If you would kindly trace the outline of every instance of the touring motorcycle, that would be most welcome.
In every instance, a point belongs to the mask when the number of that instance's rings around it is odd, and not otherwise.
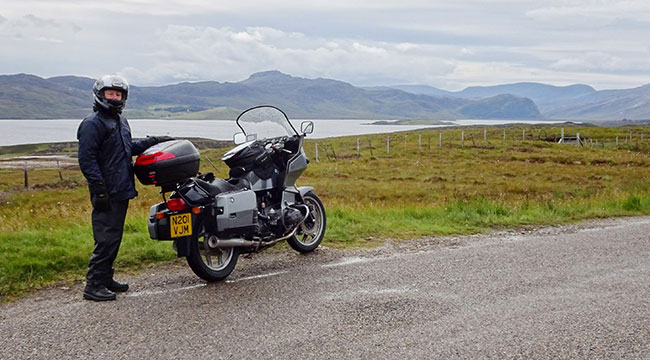
[[[233,270],[240,254],[258,252],[286,240],[294,250],[303,253],[315,250],[323,239],[326,227],[325,207],[310,186],[296,186],[296,181],[308,166],[309,161],[302,147],[305,136],[313,132],[313,121],[304,121],[298,134],[284,112],[276,107],[267,105],[250,108],[239,115],[236,122],[241,131],[233,135],[235,147],[223,155],[222,160],[229,168],[229,179],[216,178],[213,173],[199,174],[200,153],[189,140],[172,140],[152,146],[136,159],[134,170],[141,183],[160,187],[163,201],[151,207],[148,219],[148,228],[151,239],[170,240],[179,257],[186,257],[188,264],[195,274],[206,281],[218,281],[227,277]]]

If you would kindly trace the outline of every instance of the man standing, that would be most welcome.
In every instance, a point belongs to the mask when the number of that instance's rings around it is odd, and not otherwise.
[[[85,299],[99,301],[116,300],[115,292],[124,292],[128,290],[128,284],[116,282],[113,278],[113,263],[117,255],[122,238],[125,218],[129,200],[137,196],[134,180],[132,156],[141,154],[149,147],[163,141],[172,140],[169,136],[151,137],[133,142],[130,127],[125,117],[121,115],[128,96],[129,86],[126,80],[118,75],[106,75],[101,77],[94,83],[93,90],[94,105],[93,112],[83,119],[78,129],[77,138],[79,142],[78,159],[80,167],[88,183],[92,207],[92,223],[94,239],[94,250],[90,258],[86,279],[86,284],[83,295]]]

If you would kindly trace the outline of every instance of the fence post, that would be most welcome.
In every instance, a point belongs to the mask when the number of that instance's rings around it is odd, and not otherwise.
[[[439,136],[439,147],[441,150],[442,146],[442,133],[440,133]]]
[[[464,148],[464,131],[462,131],[461,134],[461,147]]]
[[[503,142],[505,145],[506,141],[506,129],[504,126],[503,135]]]
[[[616,146],[620,145],[619,144],[619,138],[620,137],[616,136]]]
[[[522,141],[525,141],[526,140],[525,135],[525,129],[522,129]]]
[[[57,166],[59,177],[61,182],[63,182],[62,172],[61,169],[59,160],[55,161],[57,162]]]
[[[26,161],[24,164],[24,187],[27,188],[29,187],[28,176],[28,169]]]
[[[357,156],[360,157],[360,138],[357,138]]]
[[[488,129],[484,128],[484,143],[487,143],[487,130]]]
[[[318,144],[319,143],[315,143],[315,156],[316,162],[319,162]]]
[[[576,133],[577,146],[580,145],[581,145],[581,143],[580,134],[578,133]]]
[[[367,140],[369,141],[369,145],[371,157],[373,156],[373,152],[372,147],[371,139]]]
[[[422,146],[421,142],[422,136],[423,135],[419,134],[418,143],[418,147],[420,152],[421,150],[421,146]]]

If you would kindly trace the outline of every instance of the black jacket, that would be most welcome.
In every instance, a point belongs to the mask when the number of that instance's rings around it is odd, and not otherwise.
[[[148,138],[133,142],[130,127],[125,117],[121,115],[114,115],[101,111],[95,111],[84,118],[78,128],[77,137],[79,142],[78,157],[79,166],[89,184],[104,183],[111,199],[118,200],[127,200],[137,196],[134,180],[132,156],[141,154],[149,147],[155,145],[156,139]]]

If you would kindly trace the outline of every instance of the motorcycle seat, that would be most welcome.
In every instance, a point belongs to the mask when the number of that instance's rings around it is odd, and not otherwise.
[[[211,196],[215,196],[221,193],[236,190],[233,186],[226,181],[220,178],[216,178],[211,182],[207,182],[200,179],[195,179],[196,184],[204,190]]]

